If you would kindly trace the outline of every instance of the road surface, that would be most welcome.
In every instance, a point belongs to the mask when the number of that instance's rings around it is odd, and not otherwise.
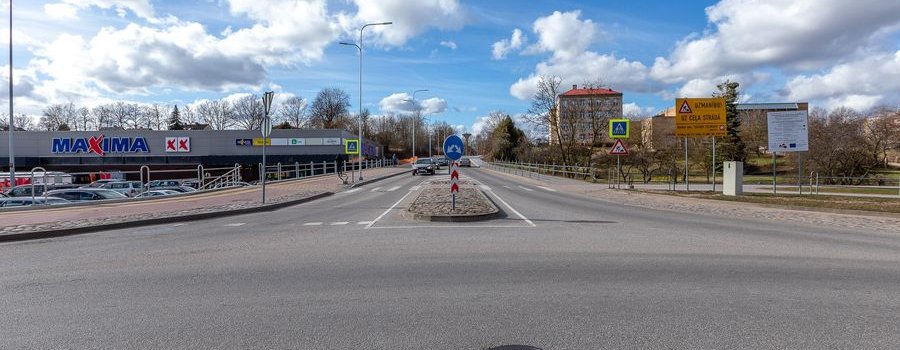
[[[479,223],[437,223],[409,221],[401,212],[422,182],[447,176],[399,176],[305,204],[273,212],[0,245],[0,349],[100,348],[121,349],[478,349],[520,343],[544,349],[661,348],[896,348],[900,342],[900,235],[896,232],[858,232],[788,223],[735,219],[711,209],[709,216],[629,207],[516,180],[485,169],[463,169],[463,177],[476,181],[506,214],[503,218]]]

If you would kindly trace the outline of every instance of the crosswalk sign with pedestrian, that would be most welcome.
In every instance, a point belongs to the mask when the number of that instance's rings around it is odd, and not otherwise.
[[[625,139],[629,138],[630,134],[630,121],[627,119],[611,119],[609,122],[609,137],[612,139]]]

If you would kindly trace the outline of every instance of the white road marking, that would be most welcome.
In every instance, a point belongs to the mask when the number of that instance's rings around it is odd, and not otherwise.
[[[522,189],[530,192],[534,190],[531,189],[526,187],[521,186],[517,186]]]
[[[400,188],[402,186],[393,186],[395,187],[391,187],[391,188],[386,190],[387,192],[391,192],[396,190]]]
[[[330,225],[332,226],[341,225],[346,225],[350,222],[332,222]]]
[[[311,222],[303,224],[303,226],[318,226],[324,224],[321,222]]]
[[[557,190],[550,188],[542,186],[537,186],[537,187],[547,191],[553,192],[557,192]]]
[[[443,225],[435,225],[431,226],[419,225],[414,226],[386,226],[372,227],[369,229],[424,229],[455,229],[464,228],[468,229],[477,228],[515,228],[519,229],[524,228],[531,228],[535,226],[511,225]]]
[[[420,186],[416,185],[417,186],[413,186],[408,190],[411,191],[418,191],[420,188]]]
[[[507,185],[503,185],[504,188],[509,189],[513,189],[511,187]]]
[[[370,192],[375,192],[379,191],[382,187],[376,187],[372,189],[371,188]]]
[[[175,223],[177,224],[173,224],[172,227],[177,227],[187,225],[184,223]]]
[[[229,223],[231,224],[227,224],[224,226],[231,227],[237,227],[245,225],[247,223]]]
[[[491,188],[485,185],[480,185],[480,188],[485,191],[491,191]]]
[[[407,198],[410,194],[414,193],[413,191],[409,191],[390,207],[384,212],[376,218],[370,223],[365,227],[366,229],[370,228],[381,219],[397,206],[400,203]]]
[[[353,193],[362,189],[361,187],[356,187],[358,188],[349,189],[351,190],[344,191],[344,193]]]
[[[512,207],[499,196],[491,191],[495,198],[499,201],[505,206],[513,213],[529,224],[530,226],[535,227],[536,225],[530,220],[523,215]]]
[[[371,221],[361,221],[356,223],[359,225],[367,225],[373,222]]]

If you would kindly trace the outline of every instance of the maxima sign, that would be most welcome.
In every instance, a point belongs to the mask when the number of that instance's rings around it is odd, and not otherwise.
[[[148,143],[144,137],[106,137],[102,135],[85,138],[54,138],[52,141],[52,147],[51,152],[55,154],[63,154],[92,153],[103,156],[109,153],[149,153]]]

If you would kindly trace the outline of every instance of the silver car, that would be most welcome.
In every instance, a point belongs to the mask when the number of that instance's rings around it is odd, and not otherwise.
[[[143,191],[142,190],[142,186],[140,181],[122,181],[118,182],[111,182],[102,184],[100,188],[112,190],[123,194],[127,196],[132,197]]]
[[[48,191],[47,196],[59,197],[74,202],[118,199],[129,198],[125,195],[115,191],[107,189],[85,188],[77,188],[79,189],[56,190]]]

